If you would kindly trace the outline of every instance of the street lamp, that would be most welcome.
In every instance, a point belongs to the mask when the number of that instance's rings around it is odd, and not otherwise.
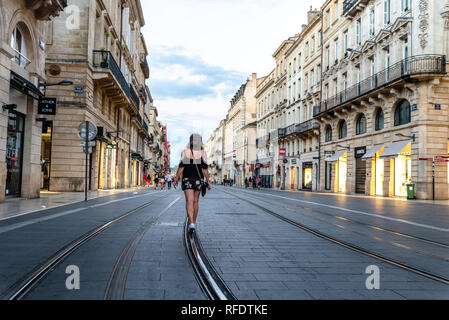
[[[52,84],[45,82],[40,82],[39,80],[38,86],[39,88],[43,87],[44,89],[44,96],[46,96],[46,89],[47,87],[60,86],[67,86],[75,84],[72,82],[74,81],[67,80],[63,80],[58,83],[50,83]]]
[[[401,133],[396,133],[398,134],[394,134],[399,137],[409,138],[413,140],[414,143],[416,139],[416,135],[414,134],[411,136],[407,136]]]
[[[350,146],[347,146],[338,145],[336,146],[344,149],[349,150],[350,150]]]

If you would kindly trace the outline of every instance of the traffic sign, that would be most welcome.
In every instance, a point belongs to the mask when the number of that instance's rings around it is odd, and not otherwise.
[[[87,139],[90,140],[94,140],[97,135],[97,127],[92,123],[88,121],[85,121],[81,123],[78,128],[78,135],[82,140],[86,140],[86,131],[88,132]]]

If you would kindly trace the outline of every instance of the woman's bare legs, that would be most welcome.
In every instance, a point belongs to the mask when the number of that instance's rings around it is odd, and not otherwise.
[[[199,201],[200,191],[190,190],[185,190],[186,208],[189,224],[196,224],[199,208]]]
[[[200,191],[194,191],[194,210],[193,221],[192,223],[196,224],[196,220],[197,220],[199,208],[199,203]]]
[[[185,195],[186,205],[186,210],[188,219],[188,223],[190,224],[194,223],[195,208],[194,207],[194,199],[195,195],[194,194],[194,190],[186,190],[184,191]]]

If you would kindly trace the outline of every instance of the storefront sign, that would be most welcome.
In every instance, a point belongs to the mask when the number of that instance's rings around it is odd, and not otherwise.
[[[418,105],[417,104],[413,104],[411,110],[412,111],[417,111],[418,109]]]
[[[292,159],[291,160],[291,164],[293,165],[297,164],[297,160],[298,159],[294,158]]]
[[[334,151],[326,151],[324,152],[325,158],[326,159],[327,159],[333,156],[335,153]]]
[[[366,147],[358,147],[360,148],[355,148],[355,158],[359,158],[363,157],[366,153]]]
[[[286,155],[286,149],[284,148],[280,148],[279,153],[279,155]]]
[[[38,108],[38,114],[43,115],[56,115],[56,98],[49,98],[41,97],[40,99],[39,97]]]
[[[436,110],[441,110],[441,104],[436,104],[434,105],[435,109]]]

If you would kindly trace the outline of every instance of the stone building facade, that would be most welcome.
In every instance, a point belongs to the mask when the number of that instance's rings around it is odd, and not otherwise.
[[[64,79],[72,80],[75,85],[62,87],[48,87],[47,96],[57,98],[57,112],[55,116],[49,116],[48,121],[51,132],[49,168],[50,174],[48,188],[52,191],[80,191],[84,189],[84,176],[85,158],[77,134],[78,125],[87,119],[98,127],[98,133],[92,153],[88,160],[89,174],[88,186],[89,190],[122,188],[142,185],[143,172],[149,165],[144,153],[151,143],[148,119],[144,112],[152,105],[150,93],[144,82],[149,78],[149,71],[145,41],[140,30],[145,24],[140,0],[113,1],[101,0],[69,0],[67,10],[52,21],[49,27],[50,39],[47,45],[47,55],[46,64],[48,81],[54,83]],[[67,21],[78,21],[78,25],[69,25]]]
[[[346,1],[336,9],[336,1],[326,1],[323,7],[325,29],[323,33],[324,60],[330,62],[323,75],[323,100],[314,110],[315,119],[321,124],[321,170],[326,173],[321,176],[321,190],[344,193],[357,193],[382,196],[407,196],[407,185],[415,184],[417,199],[448,199],[448,166],[446,162],[437,162],[435,166],[435,186],[432,182],[432,162],[418,159],[436,156],[448,157],[448,108],[446,60],[448,30],[445,15],[440,13],[447,11],[446,1],[428,1],[424,0],[408,1],[373,0],[369,1]]]
[[[43,128],[42,116],[38,115],[38,99],[43,97],[42,85],[47,79],[45,68],[46,51],[49,40],[49,27],[53,18],[59,15],[66,6],[66,1],[59,0],[41,1],[9,0],[0,0],[0,150],[0,202],[5,200],[5,196],[15,196],[27,198],[36,198],[40,196],[40,190],[43,183],[41,156],[41,144]]]

